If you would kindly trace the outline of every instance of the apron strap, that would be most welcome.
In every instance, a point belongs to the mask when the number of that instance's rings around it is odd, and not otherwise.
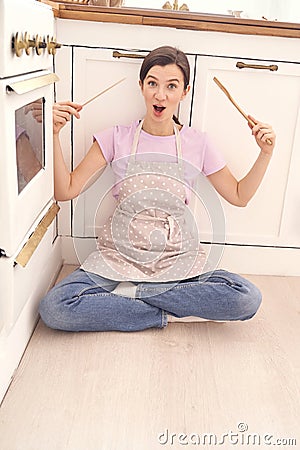
[[[174,121],[173,122],[174,132],[175,136],[176,146],[177,157],[179,165],[182,166],[182,150],[180,134],[178,129]],[[141,120],[137,128],[135,133],[130,155],[132,156],[136,155],[139,138],[142,128],[144,122],[144,118],[143,120]]]
[[[131,149],[131,155],[135,155],[137,151],[137,149],[139,138],[142,128],[144,120],[145,119],[141,120],[136,130],[134,137],[133,143]]]
[[[176,143],[177,156],[179,164],[181,164],[182,160],[182,153],[181,140],[179,131],[174,121],[174,128]]]

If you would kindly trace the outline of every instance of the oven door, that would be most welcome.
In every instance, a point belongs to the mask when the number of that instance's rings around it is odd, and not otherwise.
[[[52,121],[53,83],[59,78],[47,70],[21,76],[0,80],[0,121],[1,125],[0,145],[1,160],[0,169],[0,248],[6,256],[13,256],[23,244],[32,225],[47,203],[52,199],[53,192]]]

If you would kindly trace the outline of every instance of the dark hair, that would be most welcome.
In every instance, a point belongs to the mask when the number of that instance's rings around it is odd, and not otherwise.
[[[174,64],[178,66],[182,72],[184,79],[184,89],[188,88],[190,77],[190,68],[188,60],[184,52],[174,47],[168,46],[162,46],[153,50],[145,57],[140,69],[140,81],[143,83],[150,69],[154,66],[165,66],[170,64]],[[173,117],[174,121],[180,125],[180,123],[175,115]]]
[[[185,54],[180,50],[176,48],[169,46],[163,46],[153,50],[145,57],[140,70],[140,79],[142,83],[151,68],[156,65],[161,66],[165,66],[169,64],[174,64],[178,66],[181,70],[183,74],[184,80],[184,89],[186,89],[189,83],[190,75],[190,68],[188,60]]]

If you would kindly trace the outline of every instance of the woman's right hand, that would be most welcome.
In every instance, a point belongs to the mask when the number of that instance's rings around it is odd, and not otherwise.
[[[61,102],[54,103],[53,108],[53,134],[58,134],[68,121],[70,121],[71,117],[74,116],[78,119],[80,118],[79,112],[82,108],[82,106],[73,102],[69,101]]]

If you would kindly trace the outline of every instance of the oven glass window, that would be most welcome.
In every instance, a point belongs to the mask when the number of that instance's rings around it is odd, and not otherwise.
[[[44,134],[44,98],[39,99],[30,103],[15,111],[15,123],[16,145],[17,175],[18,173],[18,192],[19,194],[25,187],[45,165]]]

